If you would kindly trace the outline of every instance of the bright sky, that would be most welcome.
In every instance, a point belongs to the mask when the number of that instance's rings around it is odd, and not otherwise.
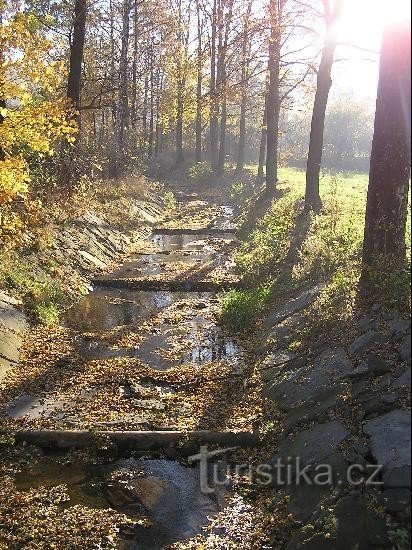
[[[336,59],[351,59],[351,61],[341,61],[336,64],[334,72],[335,78],[341,89],[352,91],[357,95],[374,98],[376,94],[378,73],[378,55],[372,51],[379,51],[382,33],[384,26],[387,22],[393,22],[405,20],[410,20],[411,16],[410,0],[345,0],[344,14],[337,30],[340,42],[354,45],[358,48],[340,46],[338,49]]]

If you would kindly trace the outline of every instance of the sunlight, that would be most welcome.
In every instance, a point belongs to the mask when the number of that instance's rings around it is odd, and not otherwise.
[[[391,24],[411,19],[411,8],[409,0],[392,0],[390,3],[385,0],[346,0],[345,5],[344,14],[339,25],[338,33],[340,41],[362,47],[374,49],[379,49],[380,41],[384,25],[390,23]]]

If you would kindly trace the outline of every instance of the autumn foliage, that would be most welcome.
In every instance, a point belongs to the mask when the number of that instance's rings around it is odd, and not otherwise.
[[[77,130],[67,113],[67,103],[62,93],[62,78],[64,78],[64,67],[59,61],[53,61],[53,44],[46,38],[35,17],[18,12],[2,18],[0,45],[1,60],[0,77],[1,120],[0,129],[0,241],[2,246],[9,244],[22,228],[24,204],[30,197],[31,172],[30,162],[34,155],[41,161],[56,155],[62,142],[72,142]],[[16,202],[21,206],[16,208]]]

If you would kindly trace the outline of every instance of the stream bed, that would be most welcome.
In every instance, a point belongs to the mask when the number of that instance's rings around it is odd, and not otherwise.
[[[166,281],[190,280],[191,272],[210,264],[214,268],[228,264],[225,246],[233,246],[234,237],[230,221],[231,209],[227,209],[214,226],[213,234],[200,232],[172,234],[154,233],[147,252],[132,256],[119,268],[107,275],[102,286],[96,278],[93,290],[65,314],[63,325],[73,332],[76,356],[85,362],[121,359],[135,359],[147,365],[153,371],[163,372],[189,365],[196,369],[207,363],[223,361],[234,369],[241,367],[242,351],[231,336],[215,323],[214,313],[218,304],[216,292],[202,292],[172,289],[157,290],[131,289],[120,281],[132,278],[144,281],[148,278],[165,276]],[[137,458],[117,457],[105,463],[82,463],[47,454],[34,465],[24,468],[16,477],[16,488],[25,491],[33,487],[67,485],[70,500],[64,506],[81,505],[92,508],[111,508],[137,521],[132,527],[128,526],[120,533],[120,549],[157,550],[200,533],[211,517],[225,506],[226,489],[221,488],[213,495],[202,495],[198,467],[189,467],[176,458],[172,460],[162,456]],[[53,393],[21,394],[8,405],[7,414],[13,418],[42,419],[51,417],[67,421],[65,410],[75,405],[81,409],[94,397],[99,388],[88,387],[76,393],[76,403]],[[135,389],[119,378],[119,400],[134,397]],[[150,384],[161,392],[174,392],[156,381],[155,374]],[[136,341],[135,345],[124,344],[131,334]],[[77,360],[69,358],[63,359],[70,365]],[[142,517],[148,520],[146,526],[140,525]],[[110,279],[119,283],[110,287]],[[135,402],[141,408],[141,399]]]

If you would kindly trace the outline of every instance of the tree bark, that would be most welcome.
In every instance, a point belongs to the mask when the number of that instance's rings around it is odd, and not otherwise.
[[[1,110],[6,108],[5,88],[5,84],[3,80],[3,72],[0,68],[0,128],[4,121],[4,117],[2,114]],[[0,67],[2,67],[4,56],[4,49],[5,45],[0,41]],[[6,157],[6,154],[2,146],[0,146],[0,161],[4,161]],[[3,13],[0,11],[0,21],[0,25],[2,25],[3,19]],[[3,6],[0,6],[0,10],[1,10]]]
[[[202,47],[202,22],[200,4],[199,0],[196,0],[197,20],[197,78],[196,101],[196,110],[195,133],[196,136],[195,141],[195,162],[202,162],[202,83],[203,79],[202,77],[203,63],[202,58],[203,54]]]
[[[218,102],[216,86],[217,75],[216,72],[217,57],[216,53],[217,49],[217,36],[218,14],[218,9],[217,0],[213,0],[213,6],[211,28],[211,58],[210,95],[210,160],[212,171],[217,171],[218,161]]]
[[[130,112],[131,124],[134,130],[136,130],[137,124],[137,70],[138,54],[138,35],[137,31],[138,15],[138,0],[134,0],[134,15],[133,40],[134,44],[133,49],[132,79],[131,102]]]
[[[218,75],[218,93],[220,97],[221,105],[220,134],[220,143],[219,148],[217,174],[223,174],[225,168],[226,152],[226,140],[227,118],[227,69],[226,64],[229,35],[232,18],[234,0],[228,0],[227,13],[225,18],[224,27],[222,30],[222,38],[220,42],[218,66],[219,68]],[[222,15],[224,5],[222,1]],[[223,14],[222,16],[222,26],[223,24]]]
[[[87,0],[76,0],[74,8],[74,17],[73,36],[70,48],[70,54],[69,69],[67,89],[67,96],[78,113],[80,109],[81,79],[81,75],[84,49],[86,28],[87,6]],[[79,124],[79,114],[75,115]]]
[[[264,169],[266,157],[267,130],[267,99],[268,95],[266,90],[265,96],[263,122],[261,130],[261,136],[259,152],[258,168],[257,179],[258,182],[264,182]]]
[[[240,108],[239,133],[236,173],[240,173],[244,170],[245,158],[246,132],[246,116],[248,96],[249,63],[250,48],[249,29],[249,22],[252,5],[253,0],[250,0],[248,4],[244,20],[243,31],[242,49],[241,88],[241,103]]]
[[[379,271],[379,264],[382,259],[389,258],[401,262],[405,260],[406,249],[405,238],[411,155],[410,131],[411,109],[411,53],[410,49],[411,33],[410,25],[405,24],[386,28],[382,43],[374,132],[371,155],[363,253],[364,273],[364,281],[371,267]]]
[[[331,75],[335,51],[337,43],[336,38],[335,26],[342,13],[344,0],[336,0],[332,9],[330,5],[331,0],[323,0],[325,8],[326,32],[325,44],[322,50],[320,65],[318,70],[317,79],[317,85],[313,109],[307,165],[306,180],[305,205],[305,210],[309,211],[312,210],[319,211],[322,206],[319,189],[319,182],[323,149],[325,118],[329,94],[332,83]]]
[[[43,448],[54,448],[61,449],[94,447],[99,444],[99,436],[109,440],[123,450],[151,450],[178,444],[187,440],[205,444],[216,444],[228,446],[259,446],[260,442],[258,434],[247,432],[227,432],[205,431],[184,432],[174,431],[160,431],[156,432],[146,431],[108,431],[94,432],[77,430],[22,430],[15,433],[16,442],[33,444]]]
[[[120,76],[119,83],[119,105],[117,131],[117,145],[118,157],[124,157],[125,133],[129,126],[130,113],[129,110],[128,87],[128,58],[130,31],[130,22],[131,0],[124,0],[123,7],[122,37],[121,46],[121,51],[119,69]]]
[[[280,81],[280,61],[281,37],[280,18],[284,0],[270,0],[270,24],[271,32],[269,48],[269,59],[268,63],[269,75],[269,82],[267,98],[267,141],[266,164],[266,191],[269,196],[274,195],[278,178],[278,141],[279,125],[280,103],[280,93],[279,89]]]

